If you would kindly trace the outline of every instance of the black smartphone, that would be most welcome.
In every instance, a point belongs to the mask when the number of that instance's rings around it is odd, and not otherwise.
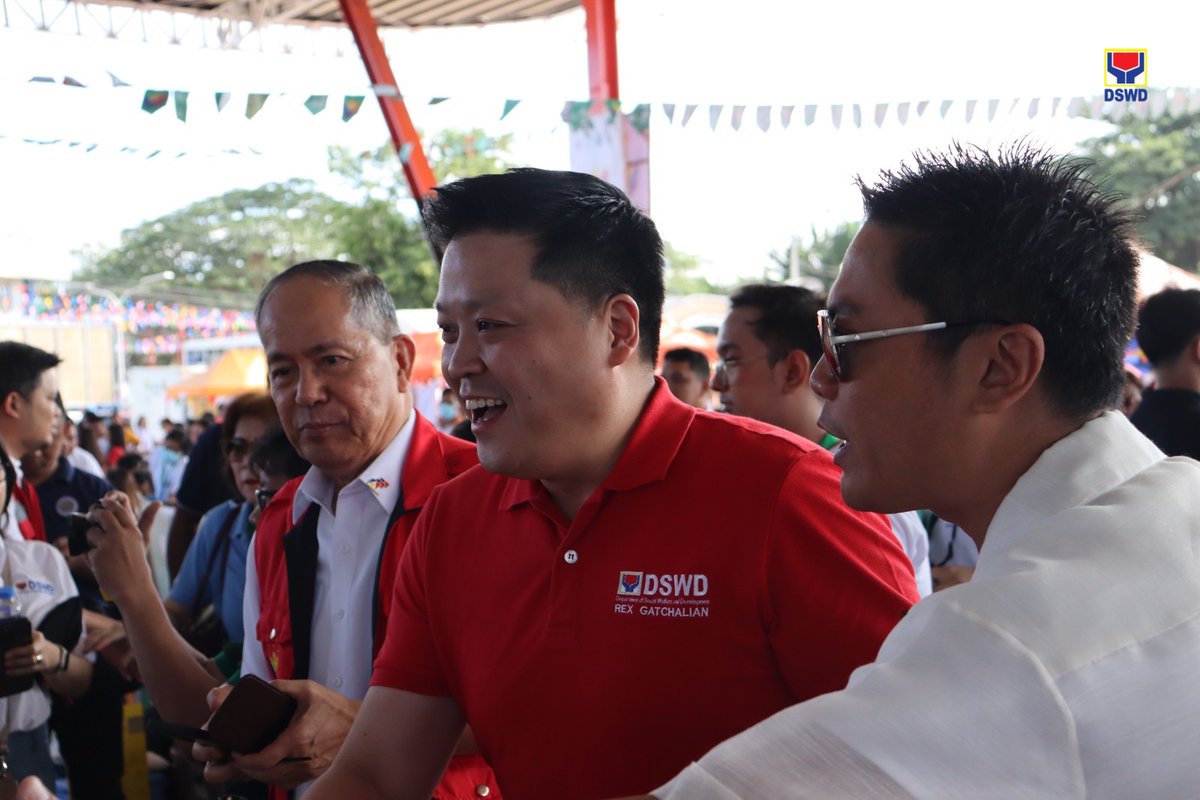
[[[146,729],[148,733],[163,735],[191,742],[199,742],[205,745],[209,745],[225,749],[229,749],[226,745],[213,739],[209,731],[200,728],[168,722],[159,718],[150,717],[145,720]]]
[[[24,617],[13,617],[0,620],[0,697],[16,694],[27,690],[33,687],[35,678],[33,674],[21,676],[10,676],[3,671],[3,654],[14,648],[31,644],[32,640],[32,629],[29,619]]]
[[[208,725],[208,735],[230,751],[242,754],[257,753],[276,739],[288,726],[296,710],[295,699],[254,675],[245,675],[238,682],[223,703],[214,714]]]
[[[92,548],[87,539],[87,533],[90,528],[95,527],[88,519],[86,515],[78,512],[72,512],[67,515],[68,534],[68,553],[73,556],[84,555]]]

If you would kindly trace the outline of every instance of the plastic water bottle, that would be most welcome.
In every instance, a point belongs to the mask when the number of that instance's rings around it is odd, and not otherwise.
[[[4,586],[0,588],[0,619],[12,618],[21,616],[22,608],[20,603],[16,596],[15,589],[10,586]]]

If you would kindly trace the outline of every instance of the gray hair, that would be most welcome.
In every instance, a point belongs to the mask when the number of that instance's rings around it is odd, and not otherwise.
[[[361,265],[349,262],[330,260],[318,260],[300,263],[288,268],[271,279],[260,293],[254,312],[256,325],[261,328],[263,309],[271,293],[279,286],[295,278],[308,277],[341,288],[347,300],[353,317],[360,327],[373,333],[382,341],[388,342],[401,333],[396,317],[395,304],[386,286],[380,278]]]

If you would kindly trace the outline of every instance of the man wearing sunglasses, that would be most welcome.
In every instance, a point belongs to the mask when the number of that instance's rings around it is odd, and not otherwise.
[[[992,797],[1067,798],[1194,797],[1200,778],[1195,720],[1200,716],[1200,686],[1194,677],[1200,651],[1200,467],[1189,459],[1168,459],[1114,409],[1122,395],[1124,351],[1134,320],[1137,267],[1131,224],[1119,200],[1103,195],[1080,166],[1019,145],[995,156],[962,148],[915,156],[915,163],[862,186],[867,221],[848,251],[821,320],[824,354],[811,379],[826,403],[819,423],[844,441],[835,458],[843,468],[842,491],[851,506],[888,512],[921,506],[961,525],[982,547],[974,580],[922,600],[887,638],[875,663],[856,671],[847,689],[793,707],[721,745],[653,794],[659,799]]]

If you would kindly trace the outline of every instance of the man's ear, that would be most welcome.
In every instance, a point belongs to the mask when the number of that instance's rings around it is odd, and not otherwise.
[[[636,358],[640,340],[639,326],[640,320],[640,310],[636,302],[630,295],[622,293],[610,297],[604,304],[600,313],[607,326],[609,337],[609,355],[608,362],[611,367],[619,366],[632,358]]]
[[[16,418],[20,416],[21,410],[21,404],[24,399],[18,391],[12,391],[7,394],[0,405],[0,413],[7,417]]]
[[[411,386],[411,379],[415,358],[415,344],[411,337],[402,333],[395,336],[392,341],[393,355],[397,368],[397,390],[402,393],[408,391]]]
[[[799,349],[793,349],[788,352],[784,358],[777,362],[774,368],[780,388],[782,394],[788,394],[807,388],[812,367],[812,363],[806,353]]]
[[[1031,391],[1037,380],[1044,362],[1044,340],[1039,331],[1031,325],[1024,323],[1000,326],[968,338],[963,347],[976,354],[982,363],[977,367],[978,381],[973,409],[983,413],[998,413],[1017,403]]]

